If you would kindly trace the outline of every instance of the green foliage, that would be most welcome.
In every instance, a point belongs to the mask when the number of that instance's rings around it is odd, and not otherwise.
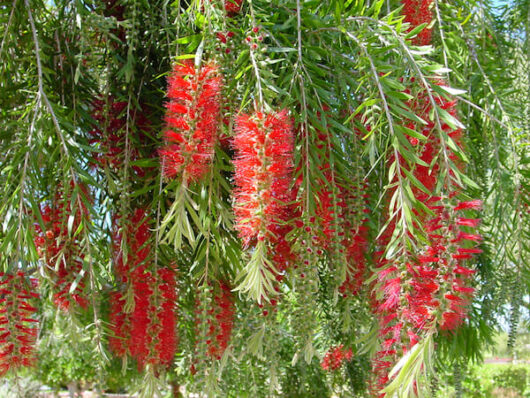
[[[530,381],[530,373],[527,368],[523,367],[511,367],[503,370],[494,375],[493,379],[497,387],[501,387],[507,389],[513,389],[518,391],[522,396],[528,388]]]

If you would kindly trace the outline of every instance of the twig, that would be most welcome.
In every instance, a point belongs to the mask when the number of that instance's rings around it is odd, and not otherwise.
[[[353,39],[359,46],[369,61],[371,70],[378,88],[378,89],[388,121],[389,128],[391,136],[395,137],[394,126],[393,128],[394,123],[384,91],[380,82],[379,76],[372,59],[363,43],[353,34],[346,31],[346,35]],[[401,204],[401,222],[403,225],[402,238],[403,250],[406,251],[407,222],[403,204],[406,203],[404,193],[401,172],[401,167],[399,159],[399,154],[394,145],[394,156],[396,164],[396,173],[398,180]]]
[[[5,28],[5,30],[1,45],[0,46],[0,60],[2,59],[1,57],[3,52],[4,46],[7,39],[7,38],[14,14],[18,0],[13,0],[12,8],[8,22]]]
[[[27,142],[28,147],[24,159],[24,164],[21,178],[19,191],[20,199],[19,205],[18,224],[18,243],[17,247],[18,255],[20,256],[22,249],[22,236],[21,232],[22,226],[22,215],[24,212],[25,207],[24,204],[24,192],[27,173],[28,164],[30,155],[32,152],[30,149],[33,135],[35,128],[35,123],[39,112],[40,102],[41,95],[37,94],[37,100],[34,109],[34,113],[30,127]]]
[[[445,40],[445,36],[442,24],[442,21],[440,13],[438,4],[438,0],[434,0],[434,5],[437,17],[439,27],[440,37],[442,44],[442,52],[444,60],[444,64],[445,68],[448,68],[448,62],[447,58]]]
[[[310,202],[309,177],[309,172],[310,168],[309,161],[309,133],[308,129],[307,106],[304,81],[302,74],[298,72],[298,77],[300,84],[300,89],[302,100],[302,112],[304,120],[300,127],[301,131],[301,136],[305,138],[305,147],[306,157],[305,161],[307,185],[306,186],[306,211],[308,211]],[[297,20],[297,43],[298,65],[302,69],[303,63],[302,43],[301,26],[301,7],[300,0],[297,0],[296,4],[297,6],[296,12]]]
[[[56,131],[62,145],[64,153],[68,153],[68,148],[63,134],[62,133],[58,120],[46,94],[43,85],[43,75],[40,54],[40,49],[38,37],[34,21],[29,2],[29,0],[24,0],[25,6],[26,7],[30,24],[34,43],[37,66],[38,82],[38,90],[46,107],[49,112]],[[73,182],[77,185],[77,177],[70,164]]]
[[[259,111],[263,111],[264,99],[262,90],[261,79],[258,66],[255,57],[254,50],[250,44],[250,56],[252,65],[254,70],[257,83],[258,94],[259,100]],[[256,24],[253,7],[252,0],[249,0],[249,7],[253,24],[255,26]]]

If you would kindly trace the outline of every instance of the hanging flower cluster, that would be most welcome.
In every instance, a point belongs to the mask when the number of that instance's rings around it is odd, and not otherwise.
[[[366,270],[366,260],[365,255],[368,249],[368,230],[367,226],[368,200],[369,196],[366,192],[368,187],[367,183],[357,184],[353,183],[349,188],[350,192],[345,198],[347,204],[346,219],[343,227],[344,233],[341,243],[345,251],[345,257],[347,265],[346,274],[346,278],[339,288],[339,292],[345,297],[349,295],[358,295],[364,281],[364,274]]]
[[[210,282],[199,285],[196,292],[195,301],[195,351],[189,371],[199,379],[207,376],[209,368],[214,361],[221,360],[230,342],[232,331],[234,326],[235,310],[234,298],[232,294],[230,286],[224,281]]]
[[[412,146],[416,148],[419,157],[426,165],[420,164],[416,164],[411,171],[416,179],[421,182],[428,192],[433,192],[436,188],[440,171],[440,164],[435,162],[441,151],[445,151],[449,160],[458,166],[463,167],[457,155],[445,141],[445,147],[442,147],[439,133],[437,130],[437,123],[428,117],[433,112],[433,107],[430,99],[424,90],[418,93],[413,93],[407,88],[404,92],[415,97],[406,104],[420,117],[428,123],[420,127],[416,123],[412,122],[407,123],[406,127],[410,129],[415,130],[425,138],[421,142],[418,138],[409,136],[408,139]],[[456,100],[448,100],[438,95],[433,95],[434,103],[456,120],[457,117]],[[452,140],[456,147],[462,149],[462,130],[458,128],[454,129],[446,123],[440,120],[440,126],[443,132]],[[412,189],[414,194],[417,199],[425,203],[429,200],[431,196],[413,185]],[[444,86],[445,82],[441,79],[436,79],[435,84],[439,86]],[[411,78],[409,82],[414,83],[415,79]],[[400,158],[401,163],[404,164],[404,159]],[[450,170],[450,176],[455,175]]]
[[[122,290],[112,293],[110,318],[112,331],[114,336],[109,338],[109,345],[116,355],[123,358],[127,353],[136,351],[131,346],[131,330],[132,314],[126,310],[126,294],[131,293],[123,290],[132,289],[133,298],[137,287],[132,277],[140,275],[140,282],[144,279],[142,274],[145,269],[151,249],[149,245],[150,232],[149,227],[149,220],[146,210],[138,208],[134,211],[129,224],[120,232],[118,224],[120,219],[114,218],[113,252],[115,256],[114,261],[114,268],[118,282],[122,285]],[[147,313],[139,313],[141,319],[145,320]],[[139,307],[135,302],[134,309],[139,311]]]
[[[185,62],[181,64],[176,64],[168,80],[168,94],[169,101],[166,105],[166,118],[165,145],[159,152],[164,176],[168,178],[182,177],[184,182],[193,182],[199,180],[205,176],[209,170],[214,154],[215,145],[217,141],[218,128],[220,117],[220,95],[222,79],[217,66],[213,63],[207,64],[196,70],[192,62]]]
[[[40,296],[35,291],[37,287],[37,279],[28,277],[22,270],[14,274],[0,273],[0,376],[4,376],[9,370],[33,366],[36,360],[36,351],[35,347],[38,330],[38,320],[34,317],[38,309],[32,305],[31,300],[36,299]]]
[[[329,349],[324,356],[321,362],[321,368],[326,371],[334,371],[342,367],[343,363],[346,361],[351,361],[353,354],[351,348],[347,349],[342,345],[338,345]]]
[[[291,121],[286,111],[266,115],[259,112],[253,115],[242,114],[236,118],[236,134],[233,140],[233,144],[236,154],[234,161],[235,171],[234,181],[236,186],[234,194],[235,198],[234,210],[236,218],[236,227],[245,246],[252,246],[259,239],[275,240],[274,231],[275,227],[284,223],[289,215],[285,206],[292,199],[292,192],[290,188],[293,164],[293,138]]]
[[[478,200],[466,201],[453,204],[450,199],[432,198],[429,208],[435,213],[435,217],[429,220],[425,226],[429,238],[430,244],[418,258],[419,265],[415,270],[413,286],[416,288],[410,293],[411,311],[409,315],[410,320],[417,328],[425,322],[425,315],[432,317],[436,315],[435,320],[442,330],[454,330],[461,325],[467,314],[467,307],[471,301],[474,290],[471,277],[476,271],[468,268],[464,262],[482,251],[474,246],[480,241],[482,237],[473,230],[478,227],[479,219],[462,217],[462,211],[480,209],[482,203]]]
[[[138,368],[142,369],[148,364],[163,368],[170,365],[177,348],[176,323],[176,280],[174,271],[167,268],[158,268],[155,272],[151,271],[151,252],[149,224],[149,218],[145,209],[137,209],[133,214],[129,224],[123,229],[121,234],[116,230],[114,236],[115,268],[120,285],[120,290],[112,294],[110,319],[113,336],[109,338],[109,345],[116,356],[121,357],[128,355],[137,360]],[[132,308],[128,308],[128,297],[132,297]],[[127,250],[126,255],[123,250],[124,246]]]
[[[228,17],[233,17],[237,15],[241,10],[243,0],[224,0],[224,4],[223,5],[225,10]],[[216,1],[214,0],[210,0],[210,2]],[[201,0],[201,5],[203,4],[202,1],[204,0]]]
[[[99,144],[101,152],[95,153],[95,164],[100,167],[104,168],[106,166],[115,169],[122,167],[123,158],[122,131],[126,122],[126,118],[123,114],[127,106],[127,102],[121,101],[115,101],[110,97],[107,104],[104,99],[97,99],[93,101],[93,107],[92,116],[98,127],[88,132],[92,137],[89,142],[92,144]]]
[[[427,206],[435,213],[435,217],[425,222],[425,227],[430,243],[415,260],[411,254],[404,267],[396,263],[389,265],[386,260],[381,260],[378,274],[381,297],[376,303],[376,311],[380,318],[380,335],[383,344],[374,361],[374,372],[378,377],[378,387],[382,389],[388,382],[388,369],[395,364],[395,358],[405,353],[419,341],[421,331],[437,327],[441,330],[452,331],[459,327],[466,318],[468,305],[471,301],[474,290],[471,276],[476,272],[464,264],[475,254],[482,251],[474,246],[482,239],[473,229],[479,226],[479,219],[462,217],[461,211],[480,209],[481,202],[477,200],[456,202],[451,198],[432,197]]]
[[[92,117],[95,121],[96,127],[89,132],[92,138],[88,141],[94,145],[98,145],[99,152],[94,155],[95,166],[103,169],[107,167],[114,171],[120,170],[123,166],[126,156],[126,140],[127,128],[129,129],[129,163],[141,158],[140,152],[133,144],[133,136],[138,140],[143,140],[146,133],[151,129],[149,119],[145,116],[146,110],[145,106],[140,109],[131,109],[130,112],[131,125],[127,127],[127,116],[126,112],[127,106],[127,102],[121,101],[115,101],[112,97],[108,97],[106,101],[102,99],[97,99],[92,102]],[[131,166],[137,176],[145,176],[145,170],[137,165]]]
[[[288,222],[292,219],[296,210],[294,205],[295,193],[291,187],[293,164],[293,136],[292,123],[287,111],[284,110],[276,113],[265,114],[258,112],[252,115],[244,114],[239,115],[236,120],[236,134],[233,140],[233,146],[236,152],[234,161],[235,171],[234,210],[236,221],[235,227],[245,247],[255,246],[259,241],[267,244],[267,254],[272,261],[274,269],[263,270],[259,272],[272,272],[277,280],[282,280],[284,272],[294,260],[295,256],[286,237],[292,227]]]
[[[153,324],[153,331],[155,336],[157,336],[154,349],[156,361],[151,361],[151,363],[160,364],[166,367],[170,366],[173,360],[177,347],[177,340],[176,329],[177,319],[176,315],[177,287],[176,278],[174,270],[161,267],[158,271],[157,284],[158,294],[157,301],[151,300],[151,304],[155,310],[157,322],[159,323]]]
[[[362,286],[366,263],[365,254],[368,248],[368,229],[366,225],[368,209],[368,203],[367,184],[362,182],[359,173],[350,181],[345,182],[339,181],[337,176],[326,159],[329,158],[331,150],[328,135],[318,131],[316,147],[324,152],[325,156],[319,155],[323,163],[320,167],[325,180],[317,192],[318,203],[316,209],[316,217],[312,217],[310,221],[313,225],[311,230],[316,238],[318,256],[324,251],[337,252],[346,266],[344,275],[337,275],[342,281],[339,290],[343,297],[357,294]],[[356,135],[360,136],[360,131],[356,130]],[[324,110],[329,111],[327,105]]]
[[[228,284],[221,282],[219,284],[219,290],[213,298],[213,306],[208,313],[209,317],[207,322],[208,324],[208,333],[206,343],[208,347],[207,355],[215,359],[220,360],[223,354],[227,348],[230,340],[234,323],[235,308],[234,301],[231,290]]]
[[[403,15],[405,15],[405,22],[407,22],[411,25],[410,30],[411,30],[420,25],[425,23],[429,25],[432,20],[432,15],[431,6],[434,0],[403,0],[401,1],[404,6],[403,11]],[[432,28],[425,27],[413,40],[414,44],[421,45],[427,45],[431,43]]]
[[[56,306],[65,311],[72,310],[76,307],[86,308],[88,304],[84,291],[85,290],[86,276],[77,281],[78,275],[82,271],[84,255],[81,249],[79,237],[75,234],[84,218],[88,217],[87,209],[80,199],[73,209],[71,202],[64,197],[65,191],[60,187],[51,205],[44,205],[41,210],[41,214],[45,229],[41,228],[40,224],[35,224],[35,235],[34,242],[40,257],[46,265],[46,270],[54,283],[54,292],[53,301]],[[87,195],[87,189],[79,185],[82,191]],[[72,183],[72,190],[75,185]]]
[[[233,17],[234,16],[240,12],[242,6],[243,0],[225,0],[224,5],[226,11],[228,15]]]
[[[391,263],[379,254],[377,280],[374,290],[373,308],[380,320],[381,348],[375,357],[373,369],[378,379],[377,386],[380,391],[388,382],[388,371],[398,357],[410,350],[421,338],[421,332],[428,330],[454,330],[464,321],[473,292],[471,276],[475,272],[462,263],[481,251],[469,243],[480,241],[480,235],[465,230],[478,227],[479,220],[464,218],[458,213],[465,209],[478,209],[481,201],[455,202],[459,189],[452,186],[453,170],[447,170],[449,183],[445,183],[442,188],[447,195],[443,197],[432,196],[437,187],[441,164],[450,162],[462,167],[456,154],[446,140],[452,140],[455,147],[462,148],[461,140],[462,130],[453,128],[441,120],[437,122],[429,120],[433,109],[432,99],[444,111],[456,120],[456,101],[450,101],[433,94],[431,99],[423,90],[407,103],[415,114],[428,122],[418,132],[425,138],[420,141],[417,137],[409,137],[410,144],[416,147],[420,158],[426,165],[416,164],[409,172],[425,186],[429,194],[415,187],[411,188],[414,196],[433,212],[435,216],[429,216],[415,212],[427,234],[429,244],[415,253],[407,252]],[[419,2],[404,2],[406,17],[412,28],[431,19],[429,7],[431,1]],[[379,240],[381,247],[386,247],[395,228],[393,220]],[[430,44],[430,31],[424,29],[416,39],[420,45]],[[406,127],[418,131],[416,123],[411,122]],[[443,87],[444,81],[439,79],[434,83]],[[400,158],[401,165],[407,164],[404,159]],[[447,136],[442,143],[443,134]],[[407,94],[413,94],[407,89]]]

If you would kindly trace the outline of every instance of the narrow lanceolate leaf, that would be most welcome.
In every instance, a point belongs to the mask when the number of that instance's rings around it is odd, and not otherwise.
[[[191,224],[188,212],[194,212],[194,203],[189,194],[185,184],[179,184],[175,192],[175,197],[173,202],[160,225],[161,242],[169,244],[173,246],[175,250],[180,249],[183,243],[183,239],[186,238],[188,244],[189,244],[193,247],[195,244],[195,233],[192,224]]]
[[[269,297],[274,291],[275,274],[277,271],[274,267],[273,263],[267,258],[267,247],[265,241],[259,241],[252,252],[250,260],[240,273],[237,275],[236,280],[239,283],[235,290],[248,294],[250,298],[260,303],[264,301],[270,301]]]

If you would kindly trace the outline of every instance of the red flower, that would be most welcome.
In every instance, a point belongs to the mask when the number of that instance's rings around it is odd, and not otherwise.
[[[106,101],[102,99],[97,99],[92,102],[92,116],[95,122],[95,128],[88,133],[92,136],[90,143],[98,145],[99,152],[94,155],[95,166],[103,168],[108,167],[112,169],[117,170],[121,168],[125,159],[125,141],[127,121],[127,102],[119,101],[115,101],[113,97],[108,97]],[[129,161],[139,160],[140,156],[138,149],[133,146],[133,137],[138,140],[143,140],[151,128],[149,119],[145,116],[146,108],[144,105],[140,110],[134,109],[129,110],[134,127],[130,124],[129,129],[129,144],[130,148]],[[140,167],[136,166],[131,166],[135,173],[139,176],[145,175],[145,171]]]
[[[456,213],[463,209],[480,209],[480,201],[461,202],[455,205],[448,199],[437,198],[439,205],[434,207],[431,200],[431,206],[436,215],[431,220],[427,221],[427,225],[434,223],[439,226],[437,234],[429,233],[431,244],[427,251],[429,256],[434,256],[438,258],[437,270],[442,279],[448,282],[441,285],[438,292],[434,292],[433,301],[440,310],[441,318],[436,319],[442,330],[453,330],[463,322],[467,315],[466,305],[474,292],[474,288],[470,286],[472,275],[477,271],[462,266],[462,261],[470,259],[474,253],[480,253],[481,249],[460,247],[463,242],[468,241],[477,242],[481,240],[481,235],[462,232],[460,227],[477,228],[480,220],[456,217]]]
[[[31,300],[40,297],[35,291],[37,286],[37,280],[26,276],[24,272],[20,271],[15,274],[8,274],[0,273],[0,308],[0,376],[4,375],[10,370],[14,370],[24,367],[32,367],[36,361],[36,351],[35,347],[38,329],[38,320],[33,317],[38,308],[30,304]]]
[[[293,198],[290,188],[293,164],[293,138],[291,121],[286,110],[266,115],[259,113],[252,115],[241,114],[236,120],[236,134],[233,140],[233,145],[236,152],[234,161],[235,169],[235,203],[234,210],[236,218],[236,228],[245,245],[251,245],[259,238],[267,239],[273,241],[277,239],[274,232],[277,227],[283,225],[289,214],[287,204]]]
[[[404,5],[403,12],[405,16],[405,22],[410,23],[411,27],[408,29],[411,30],[424,23],[430,24],[432,20],[432,13],[430,7],[432,0],[402,0],[402,4]],[[418,45],[427,45],[431,43],[431,29],[426,27],[414,38],[413,42]]]
[[[176,312],[176,301],[177,299],[175,274],[173,270],[166,268],[162,268],[158,269],[157,290],[159,296],[156,302],[159,307],[155,309],[155,313],[151,318],[151,329],[156,329],[151,332],[156,336],[156,343],[154,349],[154,355],[150,360],[151,364],[160,365],[166,367],[171,365],[177,348],[176,321],[177,323]]]
[[[338,345],[340,346],[331,347],[324,356],[322,360],[321,365],[322,369],[328,371],[333,371],[339,369],[343,365],[344,361],[351,361],[353,354],[351,348],[345,349],[343,345]]]
[[[122,357],[128,354],[137,361],[138,369],[143,369],[148,363],[160,368],[169,366],[172,362],[177,347],[176,324],[176,302],[177,298],[175,272],[167,268],[158,268],[156,272],[150,271],[152,265],[150,256],[152,249],[150,242],[151,232],[149,228],[150,219],[147,210],[139,208],[133,212],[128,223],[119,231],[117,224],[118,218],[114,219],[115,225],[113,237],[114,258],[116,275],[119,286],[118,291],[111,295],[111,309],[110,318],[113,335],[109,340],[110,347],[117,357]],[[125,313],[125,289],[131,289],[134,299],[134,311],[129,314]],[[128,255],[124,256],[124,247]]]
[[[200,332],[204,330],[202,320],[201,320],[205,314],[198,310],[196,314],[196,327],[198,339],[202,339],[206,343],[207,349],[206,355],[215,360],[221,359],[230,342],[232,331],[234,324],[235,310],[234,299],[230,288],[227,283],[221,281],[214,287],[209,288],[213,296],[212,307],[207,311],[206,328],[206,335]],[[201,307],[202,303],[197,302],[197,308]]]
[[[224,4],[226,11],[229,16],[233,16],[239,13],[241,9],[243,1],[244,0],[225,0]]]
[[[124,298],[121,292],[112,292],[110,298],[110,328],[112,333],[109,337],[109,347],[114,354],[119,357],[125,357],[128,353],[128,341],[130,338],[130,319],[129,314],[126,314],[124,308]]]
[[[66,192],[61,186],[52,203],[41,207],[41,214],[45,229],[44,232],[39,224],[35,224],[35,236],[34,241],[40,257],[47,265],[46,270],[52,274],[51,276],[55,283],[53,299],[54,304],[63,311],[68,311],[78,307],[87,308],[88,302],[84,294],[86,276],[77,281],[78,276],[82,269],[84,254],[81,249],[79,237],[74,235],[84,218],[88,218],[88,212],[81,199],[73,204],[64,196]],[[88,191],[86,187],[78,185],[84,196],[88,196]],[[73,283],[77,285],[71,292]],[[70,189],[74,189],[73,182]],[[74,220],[69,227],[70,220]]]
[[[150,348],[154,337],[150,333],[149,328],[151,321],[150,317],[154,310],[150,303],[150,299],[153,293],[152,285],[153,277],[151,273],[145,270],[145,266],[140,266],[131,273],[132,284],[132,288],[134,292],[134,309],[130,316],[131,322],[131,337],[129,341],[129,350],[132,357],[136,359],[140,370],[144,368],[150,353]]]
[[[170,179],[180,175],[186,183],[199,180],[205,176],[209,170],[214,154],[214,148],[217,141],[217,133],[220,115],[220,95],[222,79],[217,66],[213,63],[202,66],[200,70],[196,70],[192,62],[186,62],[182,64],[176,64],[168,80],[168,95],[169,101],[166,105],[166,124],[165,139],[166,145],[159,151],[163,168],[164,175]]]
[[[117,274],[123,282],[127,282],[130,272],[146,262],[151,252],[151,247],[149,244],[150,233],[149,226],[150,219],[147,210],[142,208],[137,208],[128,218],[125,222],[125,224],[121,230],[118,225],[119,217],[114,217],[113,248],[115,269]],[[125,259],[123,249],[126,249],[127,254]]]

